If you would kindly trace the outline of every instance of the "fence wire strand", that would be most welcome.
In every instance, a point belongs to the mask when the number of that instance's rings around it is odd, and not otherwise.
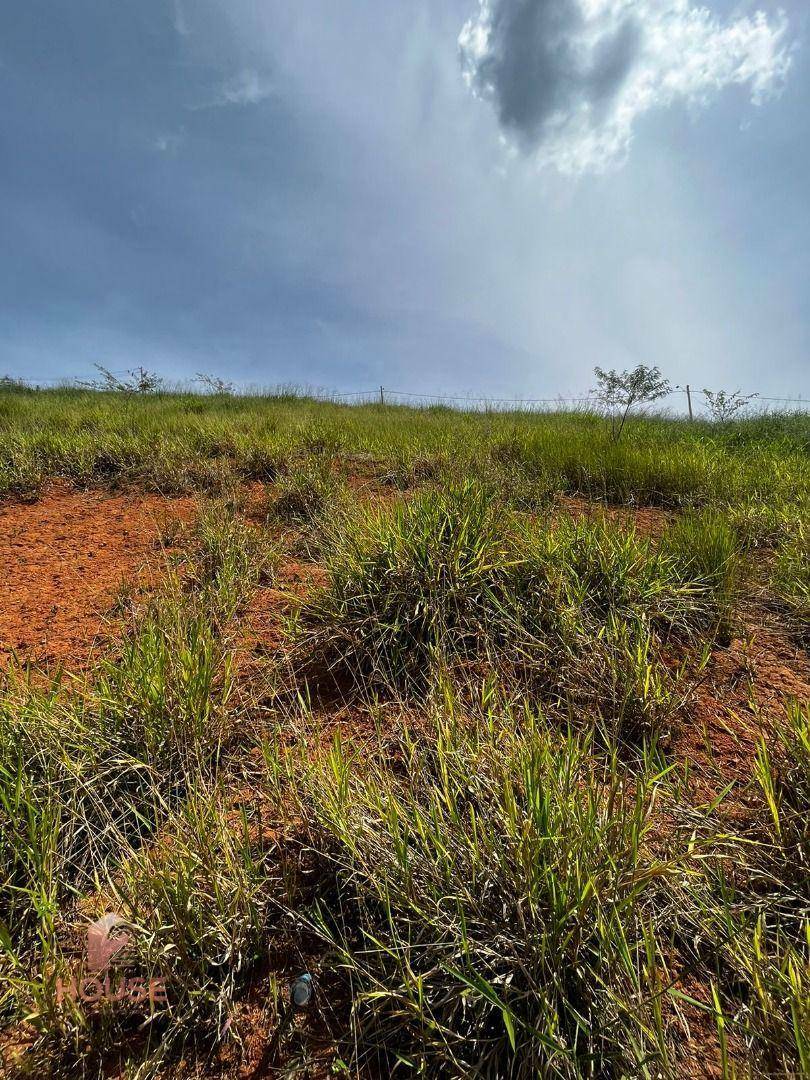
[[[297,395],[327,401],[367,399],[385,404],[387,398],[404,398],[429,404],[448,402],[461,402],[486,406],[503,405],[516,405],[520,406],[543,405],[596,404],[600,400],[594,395],[539,397],[492,397],[470,394],[439,394],[398,390],[387,387],[378,387],[369,390],[347,391],[333,391],[326,389],[295,388]],[[47,388],[92,389],[92,378],[36,378],[7,375],[0,379],[0,390],[3,385],[21,385],[32,390]],[[232,394],[246,396],[279,396],[294,392],[286,386],[266,387],[243,383],[237,386],[233,384]],[[751,395],[752,403],[764,402],[785,404],[800,408],[807,408],[810,401],[800,395],[793,397],[768,396],[755,393]],[[667,397],[688,394],[684,388],[676,387],[668,392]],[[169,385],[165,392],[193,392],[182,382],[178,391]],[[705,390],[691,389],[691,396],[706,396]],[[199,380],[190,380],[193,384]]]

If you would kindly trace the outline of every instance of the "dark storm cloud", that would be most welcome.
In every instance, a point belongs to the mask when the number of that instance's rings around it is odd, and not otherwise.
[[[592,54],[585,53],[576,43],[586,27],[578,0],[511,0],[494,5],[490,12],[487,49],[475,57],[464,47],[472,88],[482,96],[492,96],[500,123],[522,143],[532,147],[540,143],[548,126],[559,113],[583,106],[599,109],[608,103],[630,70],[638,50],[639,27],[630,16],[601,38]]]
[[[3,345],[7,352],[32,339],[70,342],[59,359],[86,372],[96,360],[152,363],[209,350],[266,357],[277,342],[291,340],[314,320],[351,320],[351,306],[314,272],[306,253],[313,245],[303,206],[328,184],[313,168],[310,142],[283,101],[271,100],[269,76],[243,64],[244,56],[223,39],[220,64],[205,56],[192,62],[169,10],[155,1],[121,8],[89,2],[55,7],[35,2],[10,12],[2,45],[3,159],[0,192],[5,219],[0,277]]]
[[[426,0],[384,5],[377,0],[308,0],[306,9],[247,0],[144,0],[137,4],[28,0],[3,10],[0,59],[0,374],[90,377],[94,361],[119,370],[140,364],[177,379],[204,370],[245,383],[297,382],[355,391],[381,384],[408,391],[548,396],[587,389],[593,364],[628,367],[655,357],[671,379],[767,391],[800,390],[808,346],[807,101],[810,67],[799,53],[780,106],[755,113],[731,94],[695,124],[680,110],[654,114],[651,105],[694,85],[693,69],[766,86],[773,59],[773,22],[699,19],[677,51],[655,52],[685,0],[609,0],[616,17],[596,19],[597,0],[581,6],[476,8],[475,0]],[[575,185],[514,155],[505,161],[495,126],[571,171],[616,159],[642,106],[650,112],[627,170]],[[458,30],[474,13],[467,56],[488,75],[476,88],[498,111],[473,106],[458,68]],[[801,18],[805,0],[788,0],[792,28]],[[501,18],[496,35],[488,34],[489,16]]]
[[[656,105],[670,105],[674,100],[701,101],[728,84],[749,83],[756,102],[781,83],[791,62],[783,41],[787,24],[782,17],[771,23],[762,15],[737,17],[724,24],[706,8],[694,5],[688,0],[480,0],[479,14],[464,25],[459,41],[464,72],[474,95],[492,102],[504,132],[521,150],[540,150],[540,160],[568,172],[599,170],[622,159],[628,147],[636,118]]]

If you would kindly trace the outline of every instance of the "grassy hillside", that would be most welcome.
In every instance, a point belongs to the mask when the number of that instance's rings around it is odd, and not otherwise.
[[[806,496],[806,464],[810,441],[807,414],[765,414],[719,427],[703,422],[656,418],[631,421],[619,445],[612,445],[605,420],[592,413],[460,412],[444,407],[422,408],[338,405],[288,396],[242,397],[171,394],[128,395],[71,390],[35,391],[0,390],[0,489],[30,492],[47,476],[58,475],[80,482],[135,479],[162,490],[183,489],[233,476],[249,479],[271,479],[292,456],[309,453],[372,461],[384,477],[403,486],[427,473],[458,476],[523,471],[552,491],[576,491],[613,500],[670,505]]]
[[[120,600],[120,638],[85,671],[47,673],[12,664],[0,691],[0,1052],[8,1070],[27,1076],[360,1075],[647,1077],[810,1075],[810,694],[806,646],[810,611],[810,421],[803,415],[762,415],[720,426],[655,416],[632,420],[616,444],[603,418],[589,413],[461,413],[442,408],[351,407],[291,397],[247,398],[8,390],[0,394],[0,488],[7,499],[36,499],[52,480],[199,495],[198,520],[168,552],[159,586]],[[82,926],[111,910],[129,923],[137,970],[166,978],[169,1007],[60,1002],[56,980],[68,978]],[[305,969],[315,977],[314,1003],[287,1017],[287,984]]]

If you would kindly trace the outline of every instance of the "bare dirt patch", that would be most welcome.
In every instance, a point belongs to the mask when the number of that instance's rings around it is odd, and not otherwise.
[[[735,785],[723,802],[723,810],[733,819],[743,821],[748,817],[752,807],[761,806],[762,796],[752,781],[757,745],[761,739],[773,747],[775,729],[783,722],[787,703],[792,700],[801,702],[810,700],[810,666],[807,654],[782,627],[762,626],[762,622],[750,613],[739,634],[725,646],[715,648],[705,670],[694,686],[686,712],[673,724],[671,749],[676,760],[690,762],[695,796],[700,801],[709,801],[729,784]]]
[[[268,660],[278,660],[284,647],[284,621],[299,601],[311,590],[322,586],[327,580],[326,571],[318,564],[287,559],[279,569],[276,581],[272,587],[259,587],[251,597],[242,618],[241,632],[235,654],[239,685],[250,695],[251,683],[266,669]]]
[[[0,668],[7,667],[13,657],[45,666],[60,664],[78,668],[87,663],[98,643],[109,638],[111,627],[106,616],[123,583],[142,587],[153,581],[160,565],[161,543],[174,522],[192,519],[197,500],[136,493],[110,495],[100,491],[77,492],[54,486],[38,502],[0,504],[0,564],[3,570],[0,582]]]
[[[643,536],[659,537],[673,520],[673,514],[655,507],[635,507],[615,506],[600,502],[596,502],[579,496],[559,495],[556,501],[557,512],[569,515],[575,520],[600,518],[623,524],[628,527],[632,526]]]

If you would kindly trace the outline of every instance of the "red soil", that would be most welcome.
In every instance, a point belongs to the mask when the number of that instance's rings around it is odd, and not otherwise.
[[[694,687],[685,715],[674,723],[672,733],[672,749],[676,758],[690,761],[699,791],[707,799],[716,795],[726,784],[734,782],[736,788],[724,804],[733,816],[744,816],[746,805],[759,801],[756,789],[745,791],[751,781],[754,758],[760,737],[772,745],[774,729],[783,719],[787,702],[794,699],[800,702],[810,700],[810,667],[807,654],[782,628],[762,626],[757,613],[751,612],[743,636],[735,638],[728,646],[715,648],[705,671]]]
[[[642,507],[632,508],[605,504],[591,501],[583,497],[562,495],[556,500],[559,511],[577,520],[584,518],[590,519],[601,517],[616,522],[634,526],[640,535],[658,537],[673,520],[673,515],[656,507]]]
[[[0,587],[0,668],[8,664],[12,651],[25,660],[81,666],[90,657],[95,643],[110,639],[111,623],[107,614],[123,579],[137,586],[150,584],[158,573],[161,541],[171,520],[189,521],[195,513],[194,498],[171,499],[135,493],[113,496],[100,492],[77,493],[53,487],[37,504],[0,504],[0,553],[4,572]],[[758,736],[768,736],[783,712],[785,697],[810,698],[810,674],[806,652],[760,611],[746,612],[740,636],[725,647],[717,647],[672,726],[670,749],[676,761],[690,761],[695,795],[706,802],[732,781],[736,787],[726,802],[732,817],[744,817],[757,799],[756,790],[747,790]],[[248,605],[237,647],[238,681],[247,687],[262,671],[264,658],[283,648],[282,621],[298,600],[326,582],[325,569],[311,562],[286,560],[273,587],[258,589]],[[233,1048],[221,1050],[210,1065],[212,1075],[267,1076],[276,1070],[265,1054],[274,1018],[267,1013],[265,980],[259,977],[238,1008],[235,1023],[245,1039],[242,1057]],[[691,1045],[684,1047],[682,1075],[718,1076],[716,1039],[712,1023],[699,1011],[685,1009],[693,1027]],[[616,509],[566,497],[559,500],[559,511],[576,517],[602,515],[634,523],[643,535],[659,536],[671,516],[655,508]],[[357,748],[372,730],[368,716],[334,701],[320,709],[314,701],[315,717],[330,731],[337,727]],[[327,1075],[328,1041],[303,1018],[301,1024],[317,1059],[309,1075]],[[370,476],[352,476],[348,484],[358,499],[390,497]],[[257,484],[247,489],[246,517],[263,518],[267,487]],[[681,987],[694,998],[705,998],[706,989],[694,981]],[[258,797],[250,788],[241,795],[247,805],[255,804]],[[700,1060],[691,1056],[692,1047],[700,1047]]]
[[[311,590],[324,584],[327,575],[323,568],[313,563],[288,560],[280,567],[274,587],[258,588],[251,597],[243,617],[240,639],[235,654],[236,666],[240,683],[247,683],[262,670],[265,658],[282,650],[284,637],[283,626],[285,617],[291,613],[297,602]]]
[[[149,583],[159,564],[161,544],[172,521],[187,521],[194,515],[194,498],[169,499],[162,496],[138,494],[110,495],[100,491],[78,492],[54,486],[34,504],[6,503],[0,507],[0,564],[4,570],[0,582],[0,668],[7,667],[13,656],[42,665],[61,664],[80,668],[92,655],[96,641],[109,636],[109,620],[105,618],[123,582],[137,586]]]

